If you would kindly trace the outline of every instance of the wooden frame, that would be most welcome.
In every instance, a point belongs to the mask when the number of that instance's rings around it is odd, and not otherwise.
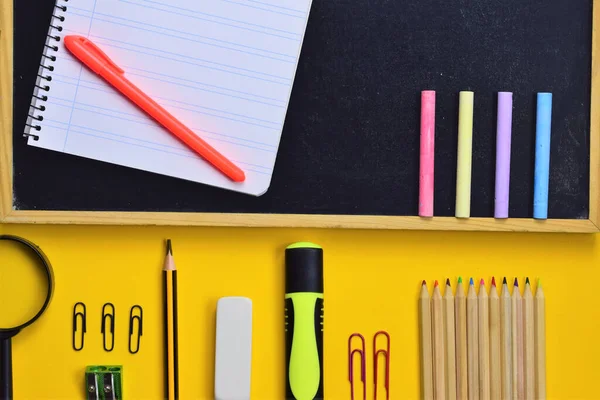
[[[590,175],[589,220],[553,220],[537,221],[533,219],[517,219],[497,220],[493,218],[473,218],[462,220],[452,217],[437,217],[426,219],[413,216],[385,216],[254,214],[151,212],[104,212],[15,210],[13,206],[12,176],[13,158],[12,150],[13,48],[13,0],[2,0],[0,4],[0,205],[0,223],[104,224],[147,225],[245,226],[260,227],[311,227],[383,229],[444,230],[551,232],[576,232],[585,233],[600,232],[600,189],[599,185],[600,173],[600,62],[598,56],[600,41],[598,30],[600,26],[600,7],[593,7],[590,145]]]

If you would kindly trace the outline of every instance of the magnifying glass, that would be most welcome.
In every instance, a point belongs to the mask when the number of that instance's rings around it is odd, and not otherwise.
[[[0,257],[11,260],[10,265],[0,269],[0,400],[13,399],[12,364],[12,356],[11,339],[24,328],[32,324],[44,313],[50,302],[53,292],[53,273],[51,265],[44,253],[37,245],[21,237],[9,235],[0,235]]]

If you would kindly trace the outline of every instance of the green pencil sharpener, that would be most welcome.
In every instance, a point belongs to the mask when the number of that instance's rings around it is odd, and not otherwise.
[[[85,371],[86,393],[88,400],[114,400],[123,399],[122,394],[122,384],[123,370],[122,366],[87,366]]]

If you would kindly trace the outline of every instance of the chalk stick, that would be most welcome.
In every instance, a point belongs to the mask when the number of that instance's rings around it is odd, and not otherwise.
[[[508,218],[509,200],[510,173],[511,151],[512,118],[513,100],[513,94],[510,92],[499,92],[498,96],[497,121],[496,154],[495,194],[495,205],[494,218]]]
[[[436,91],[422,91],[421,96],[421,116],[420,139],[420,175],[419,198],[419,216],[424,217],[433,217],[434,193],[434,155],[435,133],[435,121]]]
[[[548,196],[549,178],[550,156],[551,129],[552,107],[552,93],[538,93],[537,98],[536,142],[535,149],[534,189],[534,205],[533,215],[535,219],[547,219],[548,215]]]
[[[472,154],[473,119],[474,97],[474,93],[469,91],[461,91],[459,95],[459,113],[458,136],[457,173],[456,196],[456,203],[455,216],[459,218],[469,218],[470,214],[471,180]]]

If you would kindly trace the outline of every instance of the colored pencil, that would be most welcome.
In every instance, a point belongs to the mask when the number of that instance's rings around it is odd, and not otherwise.
[[[472,277],[470,280],[466,303],[467,315],[467,342],[468,364],[468,400],[479,400],[479,376],[478,365],[479,361],[478,350],[478,301]]]
[[[524,400],[524,367],[523,360],[524,356],[523,339],[523,312],[522,297],[518,285],[518,279],[515,278],[511,300],[512,324],[512,356],[513,360],[512,375],[512,397],[516,400]]]
[[[445,400],[446,390],[445,363],[444,334],[444,329],[443,308],[441,292],[437,281],[435,281],[433,293],[431,298],[432,310],[433,332],[433,353],[434,361],[433,365],[434,369],[433,375],[434,381],[434,398],[437,400]]]
[[[478,326],[479,348],[478,354],[479,356],[479,378],[480,400],[490,400],[490,361],[489,357],[490,353],[490,345],[489,341],[490,337],[489,324],[489,300],[484,280],[481,278],[478,297]]]
[[[435,127],[436,91],[427,90],[421,92],[421,115],[420,138],[420,173],[419,196],[419,216],[424,217],[432,217],[434,208],[434,181]]]
[[[423,400],[431,400],[434,398],[433,393],[433,365],[432,332],[431,299],[426,284],[425,279],[422,283],[419,299],[419,315],[421,346],[421,375],[422,379],[421,384],[421,392]]]
[[[457,387],[457,400],[468,400],[468,373],[467,338],[467,321],[466,300],[462,278],[459,276],[455,297],[456,352],[455,350],[456,357]]]
[[[165,371],[165,398],[169,400],[175,400],[179,398],[178,371],[178,331],[177,308],[177,273],[172,253],[171,241],[168,240],[163,272],[164,306],[164,328],[165,352],[164,357]]]
[[[524,323],[524,365],[525,377],[524,381],[525,385],[525,400],[534,400],[535,392],[535,377],[534,368],[535,358],[534,309],[534,301],[529,280],[527,277],[524,290],[523,301]]]
[[[443,300],[444,308],[445,345],[446,353],[446,400],[455,400],[457,395],[456,386],[456,378],[455,329],[455,303],[450,282],[448,278],[446,281],[446,286]]]
[[[458,135],[457,168],[456,198],[455,215],[458,218],[469,218],[470,214],[471,188],[472,151],[473,127],[474,93],[469,91],[461,91],[459,95],[459,112]]]
[[[489,312],[490,346],[490,400],[501,400],[501,351],[500,332],[501,328],[500,319],[500,299],[498,295],[495,278],[492,278],[489,299]]]
[[[530,281],[526,278],[521,292],[518,278],[515,278],[511,294],[506,277],[499,288],[493,276],[488,290],[482,278],[477,289],[471,277],[468,287],[464,287],[462,280],[459,276],[454,293],[450,279],[446,279],[444,292],[436,280],[431,295],[423,280],[419,302],[420,331],[422,360],[422,400],[546,400],[546,377],[545,296],[539,280],[535,294]]]
[[[540,280],[538,282],[536,293],[534,301],[535,337],[535,398],[538,400],[546,400],[546,348],[545,325],[545,299]]]
[[[511,299],[506,278],[504,278],[503,281],[500,299],[500,314],[501,336],[501,380],[502,384],[501,397],[504,400],[508,400],[512,399],[512,323],[511,319],[512,311]]]

